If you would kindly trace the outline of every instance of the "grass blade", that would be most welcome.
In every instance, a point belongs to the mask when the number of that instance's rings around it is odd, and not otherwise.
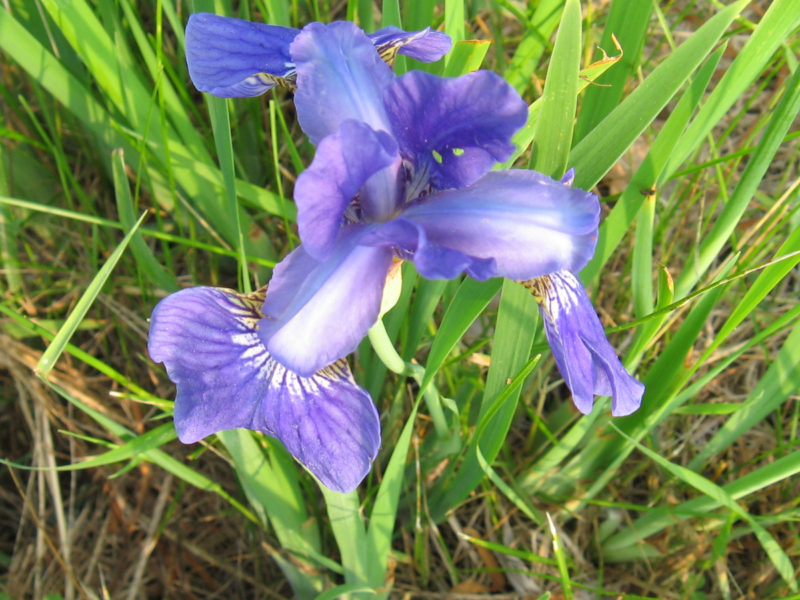
[[[580,67],[581,35],[581,8],[578,0],[566,0],[546,80],[542,100],[542,104],[534,138],[531,159],[529,165],[533,169],[555,178],[560,178],[566,170],[572,139],[573,126],[577,102],[578,78]]]
[[[623,49],[624,53],[620,63],[597,80],[599,85],[589,87],[584,97],[575,128],[575,144],[598,124],[618,105],[624,91],[626,82],[636,72],[649,25],[652,8],[651,2],[631,2],[627,0],[613,0],[599,47],[603,49],[609,49],[614,45]]]
[[[477,317],[485,308],[503,284],[500,279],[494,279],[484,282],[479,282],[467,277],[462,283],[444,315],[441,325],[430,351],[421,388],[425,389],[439,370],[454,347]]]
[[[72,336],[85,316],[127,247],[139,227],[147,216],[144,212],[103,265],[79,299],[74,308],[41,357],[36,366],[36,373],[45,379],[54,366]]]
[[[761,544],[770,560],[782,577],[794,592],[798,592],[798,586],[794,574],[794,567],[789,558],[778,543],[768,531],[762,526],[723,489],[701,475],[687,468],[671,462],[618,430],[627,440],[654,462],[686,483],[712,498],[748,523]]]
[[[218,157],[223,178],[223,188],[226,197],[228,213],[233,224],[236,242],[234,249],[238,251],[239,276],[239,288],[245,293],[250,293],[252,289],[250,283],[245,252],[245,246],[239,207],[237,200],[234,166],[234,161],[227,99],[207,95],[207,99]]]
[[[750,0],[739,0],[721,11],[707,22],[662,63],[619,105],[572,149],[569,164],[576,169],[575,187],[591,189],[616,162],[673,97],[690,75],[707,56],[733,20]]]
[[[369,580],[374,587],[384,586],[389,556],[399,502],[400,494],[403,488],[406,462],[415,425],[416,416],[422,394],[419,394],[399,438],[396,443],[390,459],[387,465],[371,512],[366,537],[366,547],[369,559]]]
[[[131,241],[131,249],[136,260],[137,266],[147,278],[159,288],[170,292],[179,289],[175,276],[167,272],[157,260],[143,239],[141,232],[137,231]],[[130,229],[134,223],[134,208],[127,180],[123,152],[120,148],[112,152],[112,168],[117,208],[123,228]]]
[[[564,0],[543,0],[538,3],[531,19],[526,25],[525,32],[518,46],[504,75],[508,82],[521,94],[525,93],[535,75],[535,70],[545,51],[549,46],[550,37],[558,25]]]
[[[720,213],[715,219],[710,231],[705,234],[697,253],[690,253],[687,258],[687,262],[675,284],[676,296],[680,298],[687,294],[718,256],[739,223],[789,129],[793,125],[800,110],[800,69],[795,69],[794,73],[787,81],[783,97],[771,117],[763,134],[738,181],[735,191]]]
[[[689,469],[700,470],[706,462],[726,449],[745,433],[791,398],[800,388],[800,323],[793,329],[767,371],[745,400],[688,465]]]
[[[631,181],[609,214],[600,225],[598,240],[594,256],[582,271],[581,276],[586,283],[596,280],[602,267],[616,249],[625,235],[648,194],[652,191],[657,191],[656,184],[660,179],[664,168],[672,152],[710,81],[722,56],[723,47],[713,54],[700,69],[678,102],[651,146],[647,155],[633,176]]]
[[[324,580],[321,574],[315,572],[313,564],[327,564],[320,550],[320,534],[315,520],[309,518],[304,499],[299,486],[297,469],[292,465],[287,469],[280,469],[280,462],[270,464],[261,446],[255,441],[252,432],[242,429],[219,432],[218,436],[230,454],[240,481],[250,504],[258,515],[263,525],[271,524],[282,547],[296,556],[296,561],[304,557],[308,564],[305,570],[288,561],[282,561],[278,564],[289,580],[298,598],[314,598],[323,588]],[[270,449],[272,454],[286,451],[271,442]]]
[[[763,70],[774,53],[787,37],[797,26],[800,17],[795,0],[774,0],[769,6],[759,24],[715,88],[702,107],[671,156],[664,173],[671,174],[675,172],[731,107],[744,93],[747,88]],[[739,6],[739,2],[731,6]]]

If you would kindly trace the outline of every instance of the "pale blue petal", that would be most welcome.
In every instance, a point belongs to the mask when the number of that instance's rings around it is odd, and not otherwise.
[[[338,132],[321,140],[311,165],[297,179],[294,196],[298,209],[298,229],[305,251],[314,258],[323,260],[331,253],[348,208],[352,220],[385,220],[394,210],[400,194],[398,172],[401,165],[395,141],[386,132],[376,132],[363,123],[349,120],[342,123]],[[352,202],[358,193],[358,203]]]
[[[545,325],[545,329],[556,363],[572,394],[575,405],[582,413],[589,414],[593,407],[595,395],[610,395],[612,399],[612,416],[624,416],[633,413],[640,407],[645,387],[627,372],[609,343],[595,311],[579,279],[569,271],[560,271],[528,283],[539,303]]]
[[[424,228],[419,224],[401,217],[374,229],[362,239],[361,244],[393,248],[398,256],[406,260],[413,261],[418,272],[427,279],[452,279],[465,273],[478,280],[483,280],[496,276],[496,261],[492,258],[482,258],[468,255],[458,250],[442,246],[428,239]]]
[[[387,63],[391,64],[396,54],[399,53],[423,62],[433,62],[440,59],[450,50],[452,43],[449,35],[427,28],[421,31],[407,32],[394,26],[388,26],[368,35],[380,55]]]
[[[350,226],[342,229],[333,251],[324,261],[318,261],[309,255],[301,245],[276,266],[263,310],[266,317],[260,321],[259,333],[270,353],[284,365],[301,375],[309,375],[326,365],[354,351],[369,329],[377,320],[386,277],[393,255],[391,248],[360,245],[361,240],[369,231],[368,227]]]
[[[593,194],[568,187],[533,170],[491,171],[469,187],[437,193],[403,211],[402,218],[417,224],[425,231],[426,240],[439,247],[455,250],[475,259],[494,260],[494,267],[484,276],[502,276],[517,280],[526,280],[562,269],[580,270],[594,253],[599,216],[599,202]],[[428,247],[421,245],[416,250],[415,261],[431,262],[425,255]]]
[[[349,119],[362,121],[376,130],[390,131],[383,101],[383,92],[394,77],[392,71],[381,59],[372,43],[358,27],[348,22],[336,22],[329,25],[314,23],[307,25],[295,39],[290,48],[297,72],[297,89],[295,100],[299,123],[313,144],[317,144],[325,137],[338,131],[342,122]]]

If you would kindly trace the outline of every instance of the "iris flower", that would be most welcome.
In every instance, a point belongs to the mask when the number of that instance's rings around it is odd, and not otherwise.
[[[341,492],[353,491],[367,474],[380,446],[380,421],[369,393],[355,383],[347,362],[341,357],[302,375],[274,359],[259,336],[265,290],[245,295],[223,288],[195,287],[176,292],[159,302],[151,317],[148,349],[152,360],[164,363],[170,378],[178,387],[173,416],[179,440],[189,444],[222,430],[245,428],[259,431],[279,439],[293,456],[329,488]],[[190,16],[186,34],[186,49],[191,78],[199,89],[224,97],[256,96],[279,84],[296,90],[296,73],[290,46],[301,31],[201,13]],[[451,48],[449,36],[428,30],[410,33],[389,26],[370,35],[369,60],[376,54],[390,65],[397,52],[425,61],[437,60]]]
[[[221,95],[254,95],[287,80],[294,89],[298,121],[317,150],[311,165],[299,176],[294,190],[301,244],[276,267],[264,299],[208,288],[187,289],[162,301],[154,312],[150,340],[151,357],[164,363],[178,387],[175,423],[182,441],[192,441],[224,428],[247,427],[274,435],[327,486],[342,491],[352,490],[366,473],[379,445],[378,419],[368,395],[355,384],[342,359],[353,351],[379,316],[388,270],[397,259],[412,261],[422,277],[450,279],[464,273],[478,280],[501,276],[523,281],[581,269],[594,253],[600,208],[596,196],[530,170],[490,170],[496,162],[507,160],[515,149],[510,138],[526,121],[528,105],[496,74],[480,71],[449,79],[413,71],[397,78],[387,64],[396,50],[431,60],[445,48],[440,34],[392,30],[368,36],[351,23],[310,24],[301,31],[205,17],[202,30],[194,20],[187,29],[187,54],[195,85]],[[587,359],[565,344],[564,364]],[[573,372],[587,376],[585,365]]]
[[[258,332],[268,351],[280,362],[304,377],[353,351],[377,319],[387,272],[395,258],[412,261],[422,277],[450,279],[465,273],[480,280],[498,276],[524,280],[565,269],[578,271],[593,254],[600,206],[595,196],[529,170],[489,171],[495,163],[507,159],[515,149],[510,138],[527,120],[527,106],[511,86],[493,72],[479,71],[455,78],[442,78],[415,70],[397,78],[376,52],[370,39],[351,23],[309,24],[290,45],[297,72],[296,110],[301,127],[318,148],[311,164],[298,178],[294,191],[301,245],[275,267]]]

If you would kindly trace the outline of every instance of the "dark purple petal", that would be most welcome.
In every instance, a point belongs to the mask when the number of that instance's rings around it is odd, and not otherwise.
[[[577,270],[583,267],[592,255],[595,247],[599,215],[599,202],[593,194],[568,187],[533,170],[491,171],[469,187],[436,193],[425,200],[406,209],[401,216],[424,229],[426,240],[434,245],[457,251],[475,259],[492,259],[495,269],[484,272],[485,276],[501,276],[519,280],[526,280],[562,269]],[[428,247],[423,244],[416,250],[415,263],[433,262],[426,254]]]
[[[380,55],[388,64],[392,64],[397,52],[423,62],[434,62],[448,53],[452,45],[451,39],[449,35],[427,28],[421,31],[407,32],[394,26],[388,26],[368,35]]]
[[[595,311],[580,281],[569,271],[560,271],[527,283],[539,303],[545,326],[546,335],[559,370],[571,391],[575,405],[583,414],[589,414],[592,410],[595,395],[610,395],[612,399],[612,416],[624,416],[633,413],[640,407],[644,386],[626,371],[608,341]]]
[[[384,285],[393,254],[391,248],[360,245],[361,238],[370,231],[368,227],[350,226],[343,229],[329,257],[323,261],[317,261],[307,253],[302,245],[297,248],[276,266],[262,312],[267,316],[259,322],[259,333],[270,353],[283,364],[300,375],[306,376],[354,351],[378,317]]]
[[[394,76],[391,70],[381,59],[372,43],[358,27],[348,22],[336,22],[329,25],[314,23],[307,25],[291,45],[290,51],[297,70],[297,89],[295,100],[299,123],[314,145],[325,137],[336,132],[343,121],[351,119],[362,121],[377,130],[390,131],[383,101],[383,92]]]
[[[289,46],[298,33],[297,29],[263,24],[206,13],[191,14],[186,27],[186,57],[191,79],[198,90],[222,97],[246,97],[260,95],[294,73],[294,67],[289,51]]]
[[[345,360],[340,360],[308,377],[302,377],[277,364],[270,383],[269,393],[260,405],[253,424],[273,431],[293,456],[319,478],[324,485],[333,490],[346,493],[355,489],[368,473],[380,446],[380,424],[379,417],[369,394],[355,383]]]
[[[417,170],[430,170],[430,180],[436,189],[458,188],[470,184],[486,173],[494,164],[510,157],[515,148],[510,138],[527,121],[528,107],[512,87],[499,76],[487,71],[480,71],[453,78],[442,78],[419,71],[412,71],[396,79],[386,90],[386,107],[403,155],[412,159]]]
[[[367,473],[380,445],[379,419],[369,395],[355,383],[345,361],[339,361],[307,377],[301,377],[289,371],[272,358],[262,343],[256,330],[264,297],[263,291],[245,295],[227,289],[200,287],[186,289],[169,296],[159,303],[152,314],[148,348],[153,361],[165,363],[169,377],[177,385],[174,418],[179,438],[185,443],[192,443],[218,431],[243,427],[263,432],[278,438],[294,456],[331,489],[344,492],[353,490]]]
[[[388,219],[397,204],[400,192],[397,172],[401,165],[396,143],[387,133],[375,131],[363,123],[350,120],[342,123],[338,132],[323,139],[320,143],[311,165],[298,177],[294,192],[294,196],[298,209],[298,229],[305,251],[315,259],[324,260],[331,252],[348,206],[362,187],[357,206],[351,206],[353,219],[372,221]]]

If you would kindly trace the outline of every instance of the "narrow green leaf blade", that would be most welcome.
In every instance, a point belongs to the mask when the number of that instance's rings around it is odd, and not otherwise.
[[[420,393],[398,439],[384,473],[370,516],[366,539],[369,558],[369,581],[373,586],[380,587],[384,586],[389,556],[400,496],[403,486],[407,458],[421,396]]]
[[[52,369],[80,323],[84,318],[99,293],[139,227],[147,216],[144,212],[103,265],[79,299],[73,310],[43,354],[37,364],[36,371],[44,379]]]
[[[624,51],[621,61],[612,69],[597,80],[599,85],[590,86],[584,97],[575,130],[575,143],[579,141],[608,115],[619,102],[625,90],[625,84],[639,65],[641,53],[647,35],[653,8],[651,2],[630,2],[630,0],[613,0],[599,47],[607,51],[611,50],[615,38]]]
[[[662,63],[620,104],[572,149],[569,164],[576,169],[575,186],[591,190],[662,110],[700,63],[706,58],[729,25],[750,0],[739,0],[721,11],[709,20]]]
[[[581,35],[581,9],[578,0],[566,0],[544,88],[541,111],[534,137],[530,167],[549,176],[560,178],[566,170],[572,139],[573,126],[577,102],[578,78],[580,67]]]
[[[734,60],[702,107],[671,156],[664,170],[668,174],[674,173],[738,99],[740,99],[747,88],[762,71],[774,53],[796,27],[800,19],[800,13],[797,9],[796,0],[773,0],[758,25]],[[741,1],[731,5],[728,10],[741,5]]]
[[[761,525],[723,489],[701,475],[685,467],[673,463],[620,431],[623,436],[640,451],[653,461],[689,485],[697,489],[737,515],[748,523],[761,544],[770,560],[786,583],[796,592],[798,588],[797,581],[794,576],[794,567],[791,561],[782,548],[770,533]]]
[[[477,317],[485,308],[501,287],[502,280],[494,279],[484,282],[479,282],[467,277],[462,283],[445,314],[429,355],[421,388],[425,389],[439,370],[454,347]]]
[[[720,213],[714,220],[713,226],[704,237],[697,253],[690,253],[687,257],[687,262],[675,285],[675,291],[678,298],[687,294],[718,256],[739,223],[764,177],[791,126],[795,123],[800,107],[800,69],[795,69],[794,73],[787,81],[781,101],[772,114],[764,132],[737,183],[735,191]]]
[[[178,289],[178,284],[175,276],[167,272],[157,260],[145,242],[141,233],[137,231],[131,241],[131,249],[137,262],[137,266],[147,278],[151,281],[160,289],[171,292]],[[117,149],[112,154],[112,170],[117,208],[120,220],[124,228],[129,229],[134,225],[134,207],[127,180],[124,158],[122,149]]]

